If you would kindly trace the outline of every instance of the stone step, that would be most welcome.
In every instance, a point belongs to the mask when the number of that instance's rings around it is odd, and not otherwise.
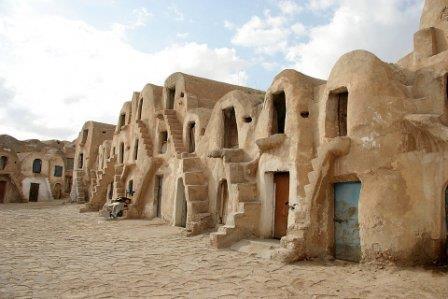
[[[186,195],[187,201],[192,201],[190,202],[197,201],[201,201],[208,200],[208,186],[206,185],[187,185],[185,186],[186,190]]]
[[[189,172],[185,172],[184,175],[184,181],[185,185],[198,185],[206,183],[206,180],[203,173],[200,171],[193,171]]]
[[[311,162],[313,169],[314,170],[318,169],[320,167],[320,163],[321,159],[318,157],[313,159],[312,158]]]
[[[209,201],[207,200],[203,200],[201,201],[195,201],[189,202],[189,208],[193,214],[207,213],[209,210]]]
[[[201,169],[201,160],[198,158],[185,158],[183,159],[182,160],[182,168],[183,172],[187,172],[200,171]]]

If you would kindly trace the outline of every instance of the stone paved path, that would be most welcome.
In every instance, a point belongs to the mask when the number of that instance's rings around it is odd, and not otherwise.
[[[200,298],[265,297],[269,298],[306,297],[320,298],[335,297],[378,297],[423,298],[448,297],[448,272],[441,270],[407,269],[388,268],[382,269],[339,262],[303,262],[292,265],[283,265],[275,261],[261,259],[229,250],[216,250],[210,247],[208,235],[189,238],[183,236],[180,229],[152,221],[136,220],[104,221],[96,213],[82,214],[78,213],[79,206],[57,203],[10,204],[0,205],[0,298],[110,298],[148,297],[173,298],[191,297]]]

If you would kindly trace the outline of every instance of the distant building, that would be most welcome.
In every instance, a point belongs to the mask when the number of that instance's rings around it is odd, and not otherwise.
[[[74,150],[74,146],[71,142],[54,140],[46,141],[32,140],[20,141],[8,135],[0,135],[0,203],[17,202],[27,202],[46,201],[56,199],[61,199],[69,195],[71,187],[72,181]]]

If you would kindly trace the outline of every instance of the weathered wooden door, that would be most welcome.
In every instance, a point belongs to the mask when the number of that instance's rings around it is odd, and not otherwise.
[[[228,181],[224,180],[220,183],[219,192],[219,197],[218,195],[219,203],[219,223],[221,224],[225,224],[226,222],[227,217],[228,213],[228,187],[227,182]]]
[[[360,248],[359,223],[358,220],[358,206],[361,187],[361,182],[346,182],[344,183],[338,183],[334,184],[334,199],[335,203],[334,208],[335,243],[335,257],[338,259],[359,262],[361,253]]]
[[[58,183],[56,183],[54,187],[54,193],[53,191],[54,196],[53,194],[54,199],[61,199],[62,197],[62,188],[60,184]]]
[[[6,191],[6,183],[8,182],[4,181],[0,181],[0,203],[4,203]]]
[[[29,193],[29,201],[32,202],[36,202],[38,201],[39,189],[39,184],[37,183],[31,183]]]
[[[279,172],[274,174],[275,198],[275,205],[274,228],[274,238],[279,239],[286,235],[287,230],[287,226],[289,205],[289,172]]]

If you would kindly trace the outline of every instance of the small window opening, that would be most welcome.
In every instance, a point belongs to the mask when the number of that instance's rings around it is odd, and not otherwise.
[[[9,158],[5,156],[1,156],[0,159],[0,170],[4,170],[6,167],[8,159]]]
[[[84,129],[82,135],[82,139],[81,144],[85,144],[87,140],[88,136],[89,129],[88,131],[88,129]]]
[[[167,149],[168,135],[167,131],[161,131],[159,134],[159,153],[163,154],[165,153]]]
[[[239,147],[238,138],[238,127],[237,127],[235,111],[234,106],[223,110],[224,124],[223,129],[224,127],[224,148],[237,148]]]
[[[80,153],[79,156],[78,164],[78,168],[81,169],[83,168],[84,159],[83,158],[83,153]]]
[[[286,106],[286,101],[285,94],[282,90],[282,92],[273,95],[273,109],[272,130],[272,134],[283,134],[285,131]]]
[[[126,114],[121,114],[119,120],[119,126],[120,128],[124,126],[126,121]]]
[[[191,153],[195,152],[195,133],[196,129],[195,126],[195,122],[190,122],[188,125],[188,147],[189,153]]]
[[[42,163],[41,159],[35,159],[33,162],[33,173],[37,173],[35,174],[41,173]]]
[[[250,116],[244,116],[243,119],[244,122],[247,123],[251,123],[252,121],[252,117]]]
[[[106,131],[102,131],[102,134],[106,134]]]
[[[167,109],[172,109],[174,108],[175,96],[175,88],[168,88],[167,91]]]
[[[183,98],[184,96],[184,92],[182,92],[179,94],[181,95],[179,96]]]
[[[122,143],[120,144],[120,148],[119,163],[122,164],[123,164],[124,160],[124,152],[125,148],[124,143]]]
[[[347,117],[348,93],[346,87],[336,92],[332,92],[329,96],[327,105],[326,118],[326,136],[330,138],[340,136],[347,136]]]
[[[134,149],[134,160],[137,160],[138,156],[138,154],[139,140],[137,139],[135,140]]]
[[[113,183],[114,185],[113,180],[110,184],[109,188],[108,197],[110,199],[112,199],[113,195],[113,191],[114,187],[113,189]]]
[[[63,171],[63,167],[58,165],[56,165],[54,169],[54,176],[57,177],[62,177]]]
[[[300,114],[302,118],[308,118],[310,113],[308,112],[310,111],[302,111]]]
[[[138,107],[138,112],[137,116],[138,118],[136,119],[141,120],[142,116],[142,109],[143,103],[143,99],[140,99]]]
[[[130,180],[128,183],[128,189],[127,191],[128,195],[133,196],[135,192],[133,188],[133,180]]]

